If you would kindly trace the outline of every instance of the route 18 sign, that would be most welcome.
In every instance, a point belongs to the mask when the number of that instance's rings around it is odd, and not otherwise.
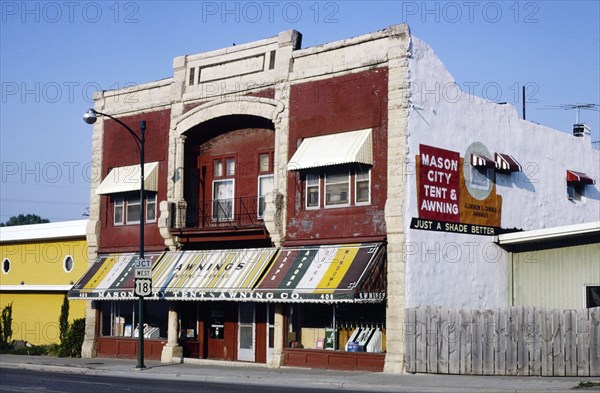
[[[152,279],[150,278],[135,278],[134,285],[134,295],[138,297],[147,297],[152,295]]]

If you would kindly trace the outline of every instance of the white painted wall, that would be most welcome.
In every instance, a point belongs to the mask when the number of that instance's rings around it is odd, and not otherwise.
[[[480,141],[492,152],[508,153],[517,159],[524,168],[524,172],[496,176],[497,193],[503,197],[501,226],[505,228],[517,227],[527,230],[587,222],[600,219],[600,160],[599,151],[593,149],[589,137],[580,138],[520,119],[514,106],[492,103],[459,90],[452,77],[428,45],[412,36],[412,55],[409,61],[409,85],[411,108],[409,116],[408,161],[414,163],[420,143],[458,152],[464,158],[466,149],[472,142]],[[483,308],[503,307],[508,305],[509,271],[508,254],[495,245],[493,237],[446,233],[410,229],[410,219],[418,216],[416,178],[413,166],[406,169],[406,208],[405,213],[406,249],[406,307],[429,305],[452,307]],[[583,202],[568,201],[566,190],[566,169],[581,171],[596,179],[596,185],[586,187],[586,197]]]

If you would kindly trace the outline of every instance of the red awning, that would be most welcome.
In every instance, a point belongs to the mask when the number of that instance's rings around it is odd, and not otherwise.
[[[514,172],[521,172],[522,168],[520,164],[509,154],[495,153],[495,161],[496,169],[500,172],[507,172],[505,173]]]
[[[496,166],[495,162],[489,158],[482,155],[471,154],[471,161],[470,161],[472,166],[477,167],[495,168]]]
[[[571,170],[567,170],[567,182],[570,183],[580,184],[587,185],[591,185],[595,184],[595,180],[590,177],[584,173],[576,171]]]

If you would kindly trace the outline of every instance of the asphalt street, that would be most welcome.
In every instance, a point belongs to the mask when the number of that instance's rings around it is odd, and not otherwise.
[[[490,393],[525,392],[577,392],[573,388],[584,382],[598,382],[595,391],[600,391],[600,377],[528,377],[506,376],[474,376],[427,374],[389,374],[373,372],[356,372],[286,367],[269,368],[252,363],[222,362],[196,360],[181,364],[164,364],[153,361],[146,361],[147,369],[137,370],[135,360],[99,358],[90,359],[59,358],[47,356],[0,355],[0,392],[35,392],[60,393],[83,392],[138,392],[142,393],[163,392],[281,392],[387,392],[459,393],[467,392]]]

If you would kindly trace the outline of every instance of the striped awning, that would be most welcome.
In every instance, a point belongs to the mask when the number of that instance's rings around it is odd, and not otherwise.
[[[568,183],[576,184],[591,185],[595,184],[595,180],[590,177],[587,175],[585,173],[571,170],[567,170],[566,178]]]
[[[482,155],[475,154],[471,154],[471,158],[470,162],[473,167],[479,167],[494,168],[496,167],[496,163],[494,161],[487,157]]]
[[[522,168],[515,158],[508,154],[495,153],[495,163],[497,171],[506,173],[515,172],[521,172]]]
[[[254,292],[261,293],[271,301],[296,302],[380,302],[384,300],[386,295],[385,264],[385,254],[383,245],[379,243],[369,243],[367,244],[356,244],[317,246],[308,246],[293,248],[283,248],[271,267],[267,272]]]
[[[288,163],[288,170],[297,170],[336,165],[355,163],[373,165],[372,129],[364,129],[355,131],[332,134],[308,138],[304,139],[301,144]]]
[[[132,165],[130,166],[119,167],[111,169],[108,175],[103,180],[96,190],[97,195],[113,194],[134,191],[139,191],[141,187],[141,165]],[[158,162],[144,163],[144,190],[158,192]]]
[[[110,254],[102,255],[94,262],[92,266],[85,274],[72,288],[68,293],[68,297],[72,299],[103,299],[126,300],[135,299],[134,292],[134,261],[138,259],[137,254],[131,253],[125,253],[121,254]],[[151,260],[154,268],[164,253],[145,253],[145,259]]]
[[[173,300],[214,300],[251,301],[258,300],[252,290],[272,261],[277,252],[276,248],[257,248],[251,249],[211,250],[168,252],[164,255],[159,264],[153,271],[153,290],[157,297]]]

